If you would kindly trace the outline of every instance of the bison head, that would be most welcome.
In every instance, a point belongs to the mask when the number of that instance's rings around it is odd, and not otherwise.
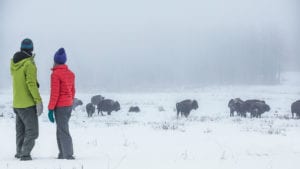
[[[115,111],[119,111],[120,109],[120,105],[118,101],[117,100],[114,104],[114,107]]]
[[[195,100],[194,99],[192,103],[192,107],[194,110],[198,109],[198,102]]]
[[[228,104],[228,107],[233,107],[234,103],[234,101],[235,100],[231,99]]]
[[[78,102],[78,105],[83,105],[83,103],[80,99]]]
[[[264,106],[264,110],[267,112],[271,111],[270,110],[270,106],[266,104]]]

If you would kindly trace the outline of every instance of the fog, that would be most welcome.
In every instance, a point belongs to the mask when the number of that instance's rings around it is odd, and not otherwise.
[[[11,80],[9,69],[10,60],[15,52],[19,50],[21,41],[27,37],[33,40],[36,55],[35,59],[38,69],[38,77],[42,90],[49,90],[50,75],[55,51],[62,46],[66,49],[68,59],[67,63],[76,75],[76,85],[79,90],[111,90],[118,91],[122,90],[164,88],[198,87],[204,85],[257,84],[275,84],[280,83],[280,72],[285,71],[292,71],[299,70],[299,51],[298,46],[300,42],[299,13],[300,6],[298,0],[170,0],[115,0],[111,1],[95,0],[53,0],[49,1],[31,0],[22,1],[12,0],[0,0],[0,61],[1,65],[0,72],[0,89],[10,88]]]

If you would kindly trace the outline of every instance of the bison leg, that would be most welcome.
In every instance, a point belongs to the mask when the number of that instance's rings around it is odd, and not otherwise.
[[[100,112],[102,116],[104,116],[102,112],[103,111],[98,110],[98,116]]]
[[[258,118],[260,113],[258,109],[256,109],[258,108],[254,109],[254,117]]]
[[[250,115],[251,118],[255,117],[254,111],[253,113],[251,110]]]
[[[294,118],[294,112],[292,112],[292,118]]]
[[[244,112],[239,112],[240,116],[242,117],[246,117],[246,113]]]
[[[259,112],[259,118],[261,118],[261,115],[266,112],[263,111],[261,112]]]
[[[182,117],[184,113],[180,111],[179,112],[179,116]]]
[[[110,112],[109,110],[108,115],[111,115],[111,111]]]
[[[230,117],[233,117],[234,115],[234,110],[232,109],[230,109]]]
[[[184,112],[184,116],[187,118],[189,116],[190,112],[189,110],[188,112]]]

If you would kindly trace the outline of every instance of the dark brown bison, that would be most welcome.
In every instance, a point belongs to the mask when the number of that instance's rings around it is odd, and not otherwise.
[[[230,109],[230,116],[232,117],[234,116],[234,112],[237,112],[238,117],[239,116],[246,117],[246,113],[244,109],[244,101],[239,98],[234,98],[236,99],[231,99],[228,104],[228,106]]]
[[[105,99],[101,101],[100,101],[98,105],[97,106],[98,112],[98,116],[100,111],[102,116],[103,116],[103,113],[101,112],[107,112],[108,115],[111,115],[111,112],[114,111],[119,111],[120,109],[120,105],[118,101],[114,101],[110,99]]]
[[[86,111],[88,115],[88,117],[92,117],[92,116],[95,112],[95,107],[92,103],[88,103],[86,106]]]
[[[137,106],[132,106],[129,108],[129,112],[140,112],[140,108]]]
[[[176,104],[177,115],[177,119],[180,113],[181,117],[183,115],[186,117],[188,117],[191,111],[191,110],[195,109],[194,110],[198,109],[198,102],[195,100],[184,100]]]
[[[260,118],[263,113],[270,111],[270,106],[265,103],[265,101],[259,100],[246,100],[244,104],[244,108],[245,112],[249,112],[251,114],[251,118],[252,117]]]
[[[82,105],[83,105],[83,103],[80,99],[76,98],[74,98],[72,108],[74,111],[76,107]]]
[[[297,101],[293,103],[292,104],[291,106],[292,118],[294,118],[296,114],[296,118],[300,118],[300,100]]]

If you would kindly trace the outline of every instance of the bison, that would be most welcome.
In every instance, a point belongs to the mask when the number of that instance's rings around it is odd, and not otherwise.
[[[104,100],[104,97],[100,95],[96,95],[91,98],[91,103],[96,106],[103,100]]]
[[[265,101],[259,100],[246,100],[244,104],[244,109],[246,112],[250,112],[252,118],[253,117],[260,118],[263,113],[270,111],[270,106],[265,103]]]
[[[140,112],[140,108],[137,106],[132,106],[130,107],[128,112]]]
[[[183,115],[186,117],[188,117],[191,111],[191,110],[195,109],[194,110],[198,109],[198,102],[195,100],[184,100],[176,104],[177,115],[177,119],[180,113],[181,117]]]
[[[234,98],[236,99],[231,99],[228,104],[228,106],[230,109],[230,115],[231,117],[234,116],[234,112],[237,112],[238,117],[239,116],[246,117],[246,113],[244,109],[244,101],[239,98]]]
[[[76,98],[74,98],[72,108],[72,110],[75,110],[76,107],[82,105],[83,105],[83,103],[80,99]]]
[[[111,115],[111,112],[114,111],[119,111],[120,109],[120,105],[118,101],[114,101],[110,99],[105,99],[101,101],[100,101],[98,105],[97,106],[98,112],[98,116],[100,111],[102,116],[103,116],[103,113],[101,112],[107,112],[108,115]]]
[[[294,118],[296,114],[296,118],[300,118],[300,100],[297,101],[293,103],[292,104],[291,106],[292,118]]]
[[[88,115],[88,117],[92,117],[92,116],[95,112],[95,107],[92,103],[88,103],[86,106],[86,111]]]
[[[160,112],[166,111],[165,110],[163,106],[159,106],[158,109],[159,113]]]

